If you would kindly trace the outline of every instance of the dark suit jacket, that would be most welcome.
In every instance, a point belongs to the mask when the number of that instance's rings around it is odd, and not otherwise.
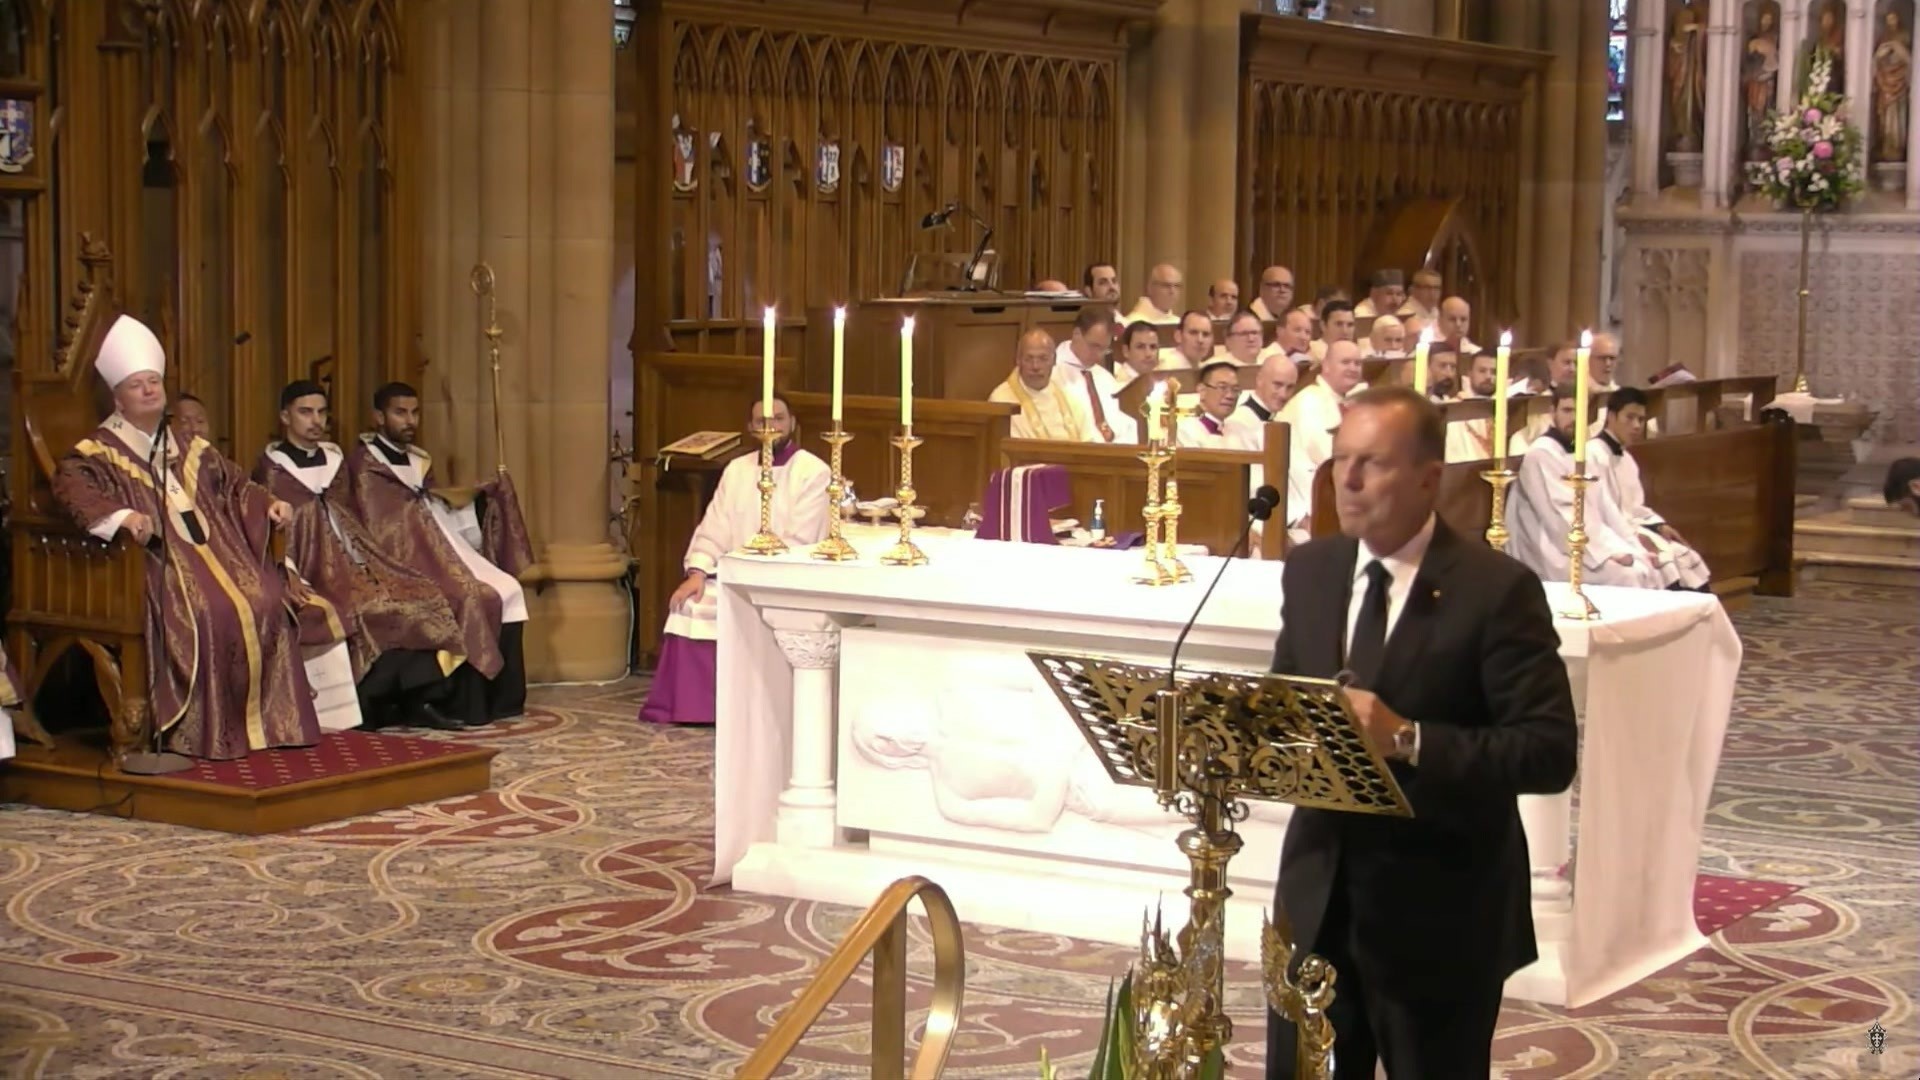
[[[1296,810],[1285,839],[1276,901],[1291,921],[1296,944],[1312,950],[1335,895],[1347,905],[1360,946],[1356,962],[1416,993],[1442,993],[1462,979],[1502,979],[1537,958],[1531,919],[1528,856],[1515,796],[1563,792],[1575,776],[1578,738],[1573,700],[1550,611],[1536,574],[1504,555],[1463,538],[1439,521],[1388,644],[1374,691],[1398,714],[1420,725],[1419,766],[1391,765],[1416,815],[1401,819],[1309,809]],[[1358,540],[1330,536],[1292,551],[1284,567],[1282,621],[1272,668],[1278,673],[1330,678],[1340,672]]]

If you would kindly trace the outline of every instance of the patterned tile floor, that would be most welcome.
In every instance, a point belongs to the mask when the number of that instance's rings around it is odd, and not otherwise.
[[[0,1070],[14,1076],[701,1077],[728,1075],[852,920],[848,909],[726,892],[699,893],[710,859],[711,733],[647,729],[633,722],[640,682],[538,692],[531,717],[480,737],[501,748],[493,792],[276,837],[244,838],[13,807],[0,809]],[[1495,1057],[1506,1077],[1914,1076],[1920,1073],[1920,694],[1920,606],[1914,593],[1819,585],[1794,601],[1760,601],[1736,618],[1748,647],[1736,714],[1712,803],[1702,871],[1800,886],[1713,935],[1710,947],[1610,999],[1575,1012],[1513,1003],[1504,1013]],[[973,929],[965,1028],[952,1076],[1031,1077],[1040,1049],[1084,1069],[1109,977],[1125,968],[1128,950],[1044,935]],[[861,1075],[867,988],[852,986],[785,1073],[799,1077]],[[1243,1036],[1233,1060],[1250,1067],[1259,1059],[1258,988],[1247,971],[1237,971],[1230,998]],[[1865,1031],[1876,1020],[1889,1032],[1885,1054],[1869,1055]],[[925,941],[916,936],[915,991],[924,1000]]]

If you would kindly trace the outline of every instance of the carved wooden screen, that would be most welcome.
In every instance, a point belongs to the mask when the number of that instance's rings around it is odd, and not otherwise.
[[[1465,42],[1408,37],[1252,14],[1243,20],[1241,236],[1236,251],[1241,280],[1257,280],[1261,267],[1276,262],[1291,266],[1304,296],[1320,285],[1339,284],[1364,295],[1365,255],[1403,206],[1418,200],[1457,201],[1453,222],[1470,230],[1483,263],[1478,269],[1476,307],[1490,315],[1513,315],[1522,192],[1533,175],[1530,102],[1543,56]],[[1435,261],[1452,261],[1460,250],[1455,245]]]
[[[806,307],[896,294],[912,252],[970,252],[979,235],[963,212],[945,229],[921,230],[921,218],[953,201],[970,207],[993,226],[1002,287],[1019,290],[1044,277],[1074,278],[1090,258],[1110,258],[1116,244],[1119,80],[1124,45],[1116,27],[1152,9],[1140,0],[1081,3],[975,4],[930,0],[912,12],[829,0],[801,0],[780,4],[668,1],[645,13],[632,50],[642,68],[639,108],[637,342],[710,352],[753,351],[747,336],[765,305],[776,304],[790,326]]]

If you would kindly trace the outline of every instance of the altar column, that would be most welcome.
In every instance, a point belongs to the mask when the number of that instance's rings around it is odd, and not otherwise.
[[[1702,199],[1703,205],[1719,208],[1730,206],[1738,186],[1738,116],[1740,61],[1740,0],[1710,0],[1707,33],[1707,96],[1705,106],[1703,149],[1705,153]]]
[[[1629,112],[1633,161],[1631,186],[1634,196],[1656,196],[1660,189],[1659,176],[1664,77],[1665,6],[1657,3],[1644,2],[1632,5],[1634,20],[1629,56],[1630,92]]]
[[[792,715],[789,778],[779,797],[776,824],[776,842],[785,847],[832,848],[838,840],[834,762],[836,738],[835,686],[840,643],[839,625],[827,614],[770,608],[761,614],[792,671]]]
[[[1914,72],[1909,68],[1909,130],[1907,142],[1907,163],[1905,205],[1908,210],[1920,210],[1920,78],[1914,78]],[[1909,41],[1910,51],[1916,46],[1920,46],[1920,26],[1909,26]]]
[[[1197,52],[1198,0],[1168,0],[1158,13],[1150,47],[1151,96],[1147,103],[1147,146],[1144,163],[1146,174],[1139,178],[1148,196],[1144,203],[1146,247],[1143,265],[1122,268],[1121,306],[1131,306],[1133,297],[1142,296],[1150,267],[1168,261],[1181,268],[1187,277],[1185,302],[1192,307],[1197,295],[1203,300],[1205,285],[1188,265],[1191,160],[1197,146],[1193,136],[1193,67]]]
[[[1799,96],[1800,61],[1808,26],[1806,6],[1808,0],[1782,0],[1778,78],[1776,82],[1776,110],[1782,112],[1790,111]]]
[[[1870,155],[1871,145],[1871,115],[1873,54],[1875,33],[1872,19],[1878,4],[1875,0],[1851,0],[1847,8],[1848,13],[1844,36],[1846,55],[1845,85],[1841,88],[1848,98],[1848,114],[1857,126],[1866,121],[1862,129],[1867,141],[1862,150]]]

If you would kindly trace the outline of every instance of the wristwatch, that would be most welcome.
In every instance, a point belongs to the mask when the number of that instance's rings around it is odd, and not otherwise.
[[[1417,749],[1416,726],[1410,722],[1403,721],[1392,734],[1393,750],[1391,757],[1412,763]]]

